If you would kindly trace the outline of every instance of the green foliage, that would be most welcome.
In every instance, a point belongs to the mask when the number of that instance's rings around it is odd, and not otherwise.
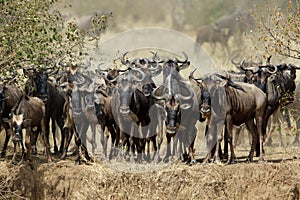
[[[258,28],[257,33],[259,42],[262,46],[260,47],[269,55],[280,55],[296,59],[300,59],[300,25],[300,6],[298,1],[288,1],[285,5],[283,10],[278,4],[271,3],[269,0],[265,5],[263,9],[266,11],[261,15],[255,13],[255,16],[258,23]]]
[[[59,2],[56,0],[24,0],[20,1],[10,0],[0,1],[0,36],[1,40],[0,45],[0,65],[2,74],[7,71],[13,71],[29,64],[35,64],[39,66],[47,64],[53,59],[56,60],[77,51],[76,47],[80,46],[82,47],[86,35],[78,30],[77,24],[71,23],[65,24],[60,12],[54,9],[55,5]],[[95,28],[102,29],[106,29],[107,16],[99,16],[93,23]]]

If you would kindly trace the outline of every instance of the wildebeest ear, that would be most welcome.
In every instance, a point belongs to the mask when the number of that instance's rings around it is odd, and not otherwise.
[[[7,118],[3,118],[2,120],[6,123],[10,123],[11,121],[11,120]]]
[[[224,80],[222,81],[218,84],[218,85],[222,87],[224,87],[228,82],[228,80]]]
[[[31,126],[31,121],[33,120],[29,119],[24,119],[23,122],[23,126],[26,127]]]

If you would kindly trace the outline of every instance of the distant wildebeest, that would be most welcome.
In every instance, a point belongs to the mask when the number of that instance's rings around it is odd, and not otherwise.
[[[238,11],[238,10],[233,13],[228,15],[226,15],[222,16],[216,20],[214,24],[218,30],[224,32],[227,38],[227,41],[230,37],[234,36],[238,38],[238,42],[241,42],[241,37],[244,32],[251,31],[254,27],[254,21],[249,12],[247,11]]]
[[[223,30],[219,29],[218,29],[214,26],[216,25],[210,24],[201,26],[197,29],[196,36],[196,42],[200,44],[201,45],[206,42],[210,44],[212,48],[212,54],[216,53],[215,52],[216,46],[218,44],[220,44],[227,54],[229,54],[228,37],[224,32]]]

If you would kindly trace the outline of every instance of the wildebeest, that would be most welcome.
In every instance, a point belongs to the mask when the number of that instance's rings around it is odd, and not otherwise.
[[[152,78],[157,75],[161,72],[161,67],[156,59],[157,55],[155,52],[151,62],[148,58],[137,58],[131,61],[124,59],[127,52],[122,55],[121,59],[121,63],[130,67],[141,70],[145,74],[145,78],[138,84],[136,89],[142,92],[145,97],[145,101],[139,106],[143,108],[146,112],[146,119],[141,123],[142,131],[142,136],[141,140],[142,150],[144,152],[144,156],[147,161],[150,161],[150,142],[152,142],[154,150],[154,154],[152,160],[153,158],[157,162],[160,160],[156,139],[158,139],[159,146],[161,141],[161,134],[162,124],[160,112],[162,111],[160,107],[155,104],[156,100],[152,95],[153,90],[157,87]],[[158,128],[158,134],[156,133]],[[146,143],[147,145],[147,151],[146,148]]]
[[[136,148],[138,155],[138,161],[141,162],[142,150],[141,144],[140,142],[141,134],[139,130],[139,127],[149,123],[149,119],[148,110],[141,105],[146,105],[147,100],[143,93],[139,90],[137,90],[137,84],[144,80],[146,74],[140,69],[129,69],[127,72],[117,77],[117,89],[113,97],[112,101],[112,105],[113,114],[120,129],[123,143],[123,147],[127,145],[129,151],[129,146],[132,151],[130,159],[133,161],[134,148]]]
[[[171,155],[176,157],[185,151],[185,148],[188,148],[189,158],[192,162],[195,162],[194,155],[194,151],[193,146],[197,131],[195,125],[199,117],[198,118],[199,113],[198,108],[198,102],[195,96],[190,84],[186,82],[181,82],[178,89],[180,92],[176,94],[169,93],[165,93],[161,96],[154,95],[156,99],[160,100],[164,99],[165,100],[163,104],[166,115],[164,119],[166,127],[166,136],[168,145],[166,154],[165,159],[167,162]],[[173,139],[173,150],[171,154],[171,142],[172,137]],[[182,95],[183,90],[187,90],[188,94]],[[178,146],[178,141],[179,143],[179,149]],[[169,91],[172,89],[168,89]]]
[[[76,158],[75,163],[80,165],[81,161],[80,149],[84,150],[84,155],[86,159],[90,161],[94,161],[93,156],[90,156],[87,149],[87,140],[92,144],[92,149],[94,155],[95,142],[94,133],[96,133],[96,126],[98,123],[95,112],[94,108],[94,100],[95,99],[91,98],[92,101],[88,100],[85,100],[83,93],[85,91],[81,91],[78,87],[76,82],[66,83],[61,84],[61,87],[63,87],[67,94],[66,97],[66,101],[64,107],[64,111],[66,115],[66,119],[64,127],[69,128],[69,133],[67,139],[64,143],[64,149],[67,150],[70,140],[72,136],[72,130],[74,132],[76,147]],[[88,137],[87,131],[90,125],[92,126],[92,133],[93,131],[92,137]],[[90,114],[94,112],[94,115]],[[92,111],[88,109],[92,109]]]
[[[167,153],[164,159],[168,160],[171,154],[170,143],[173,137],[173,150],[172,152],[177,154],[176,150],[177,146],[177,140],[179,143],[179,152],[182,152],[182,145],[184,149],[188,148],[189,158],[190,161],[195,162],[194,155],[194,142],[196,135],[197,131],[195,125],[200,116],[197,97],[192,89],[192,85],[182,77],[179,73],[179,71],[188,67],[189,67],[190,63],[186,54],[183,52],[185,58],[184,60],[180,60],[176,58],[172,59],[169,58],[162,60],[163,84],[157,88],[153,94],[154,98],[159,100],[164,98],[164,109],[167,115],[163,117],[166,125],[166,135],[168,144],[167,149]]]
[[[241,82],[237,84],[233,83],[230,79],[227,78],[222,75],[216,74],[215,76],[219,77],[225,81],[219,85],[224,85],[224,87],[226,98],[226,102],[224,102],[225,114],[225,135],[227,135],[230,146],[231,155],[228,161],[230,163],[234,162],[235,157],[232,140],[232,131],[233,125],[238,126],[245,122],[247,127],[252,135],[252,143],[250,151],[248,158],[249,161],[252,161],[255,148],[259,135],[259,142],[262,146],[263,142],[262,123],[264,113],[267,101],[266,95],[258,88],[253,85]],[[215,155],[218,160],[218,152],[219,144],[222,139],[221,133],[216,133],[218,134]],[[263,160],[262,154],[259,160]]]
[[[98,121],[101,126],[102,130],[101,139],[102,147],[103,145],[104,156],[107,157],[107,145],[108,135],[104,135],[106,127],[110,133],[111,137],[111,149],[109,155],[109,159],[113,159],[111,158],[116,155],[117,151],[116,151],[119,146],[119,142],[120,134],[119,128],[113,116],[112,109],[111,100],[112,102],[112,96],[107,94],[100,86],[96,89],[95,94],[95,102],[96,114]]]
[[[200,44],[201,45],[206,42],[207,42],[211,45],[212,49],[212,53],[214,54],[216,47],[217,44],[219,43],[226,52],[228,54],[229,54],[228,37],[221,29],[217,29],[213,24],[210,24],[201,26],[197,29],[196,36],[196,42]]]
[[[251,79],[255,85],[267,94],[267,104],[264,116],[263,123],[263,130],[264,138],[266,135],[266,131],[269,119],[272,114],[281,106],[285,106],[293,102],[294,98],[294,94],[296,87],[295,82],[296,74],[296,70],[300,69],[300,68],[295,66],[291,64],[288,65],[284,63],[275,66],[270,64],[271,57],[268,57],[266,66],[255,67],[251,69],[248,68],[246,69],[252,72]],[[256,150],[258,155],[260,153],[258,146]]]
[[[65,96],[63,92],[59,90],[59,88],[49,81],[49,74],[53,71],[52,67],[45,70],[39,69],[33,70],[32,75],[29,77],[33,87],[34,93],[31,93],[31,96],[36,96],[43,100],[45,104],[46,108],[46,135],[49,139],[50,127],[50,118],[52,125],[52,130],[54,145],[54,152],[58,154],[58,148],[57,146],[55,133],[56,131],[56,122],[61,132],[61,143],[59,151],[61,154],[63,151],[63,146],[64,140],[67,134],[65,129],[63,128],[64,124],[63,112],[63,108],[65,101]],[[31,71],[27,68],[26,70]]]
[[[17,86],[13,84],[9,84],[1,83],[0,86],[0,125],[4,127],[6,135],[5,138],[4,145],[1,151],[1,157],[5,158],[7,146],[10,139],[11,134],[9,131],[9,124],[3,122],[4,117],[5,118],[9,118],[9,116],[11,112],[12,109],[19,100],[21,96],[22,93],[21,92]]]
[[[17,103],[12,110],[11,115],[11,119],[6,118],[5,121],[10,124],[10,127],[13,134],[14,148],[14,154],[13,159],[15,159],[16,153],[16,146],[18,142],[22,142],[22,129],[25,128],[26,130],[26,136],[25,143],[27,154],[30,164],[32,163],[31,153],[31,146],[34,141],[34,133],[33,128],[37,127],[41,131],[43,140],[47,155],[48,162],[51,162],[50,148],[49,143],[45,134],[46,129],[45,122],[45,106],[42,100],[36,97],[30,97],[26,95],[22,95],[20,99]],[[22,147],[22,152],[24,157],[24,150]]]
[[[247,11],[240,11],[238,10],[233,13],[228,15],[226,15],[222,16],[216,20],[214,24],[218,30],[224,32],[227,38],[227,41],[230,37],[234,36],[238,37],[238,42],[241,42],[241,37],[242,33],[249,31],[254,28],[254,21],[249,12]]]
[[[300,84],[298,81],[298,85],[297,83],[295,93],[295,98],[294,102],[288,105],[287,106],[290,111],[291,111],[291,115],[293,116],[296,122],[296,135],[294,140],[292,144],[295,145],[299,145],[300,126],[299,112],[300,108]]]

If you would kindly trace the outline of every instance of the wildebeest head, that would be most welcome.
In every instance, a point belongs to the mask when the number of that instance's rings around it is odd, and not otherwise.
[[[93,84],[90,84],[88,88],[86,90],[82,91],[84,97],[85,109],[89,110],[93,110],[94,109],[95,101]]]
[[[180,103],[177,97],[176,96],[172,96],[166,100],[165,106],[166,118],[165,122],[166,126],[166,132],[169,134],[175,134],[178,129],[180,125],[181,115]]]
[[[281,64],[276,66],[278,70],[278,72],[269,78],[268,82],[274,86],[274,90],[276,89],[278,95],[277,100],[278,98],[281,105],[286,105],[294,101],[294,95],[296,88],[295,77],[296,79],[296,70],[300,68],[290,64],[289,65],[285,64]]]
[[[24,113],[22,103],[24,96],[21,96],[21,97],[12,110],[10,114],[10,119],[6,118],[3,119],[4,122],[8,123],[10,127],[13,134],[13,140],[16,142],[18,142],[22,140],[22,129],[27,127],[31,125],[31,119],[24,119],[23,117]]]
[[[196,69],[192,71],[191,70],[189,77],[189,79],[192,84],[196,84],[200,89],[200,99],[199,106],[201,114],[205,116],[206,118],[211,112],[211,96],[209,91],[208,86],[205,81],[202,80],[202,78],[195,78],[194,75],[193,75]]]
[[[66,93],[66,101],[68,101],[70,105],[69,106],[69,107],[72,111],[74,117],[76,116],[80,116],[83,114],[82,103],[82,95],[80,90],[79,92],[79,90],[74,82],[68,83],[70,82],[65,82],[61,84],[60,87],[62,87],[64,92]]]
[[[181,120],[181,113],[187,111],[185,112],[189,112],[191,108],[192,110],[193,108],[193,101],[194,93],[193,91],[186,82],[180,81],[182,91],[185,93],[184,95],[179,93],[178,94],[174,94],[164,91],[167,93],[162,94],[158,94],[161,88],[157,88],[152,94],[153,97],[157,100],[159,100],[157,102],[160,106],[161,102],[163,106],[166,114],[166,118],[165,121],[167,129],[167,133],[171,134],[175,134],[179,127]]]
[[[119,96],[119,104],[120,102],[119,108],[119,112],[123,115],[128,115],[130,111],[130,105],[132,102],[133,95],[136,89],[137,85],[145,79],[145,73],[140,69],[131,69],[126,73],[117,77],[118,81],[117,86],[117,92]]]
[[[33,79],[36,90],[36,96],[42,99],[45,104],[48,100],[48,88],[47,84],[48,78],[48,73],[45,71],[41,70],[34,73]]]
[[[163,69],[164,67],[163,72],[167,74],[168,74],[168,72],[172,69],[176,70],[178,73],[180,70],[187,69],[185,68],[189,67],[190,63],[188,60],[188,57],[184,51],[183,54],[185,59],[183,60],[181,60],[175,57],[176,58],[170,59],[165,59],[164,62]]]

